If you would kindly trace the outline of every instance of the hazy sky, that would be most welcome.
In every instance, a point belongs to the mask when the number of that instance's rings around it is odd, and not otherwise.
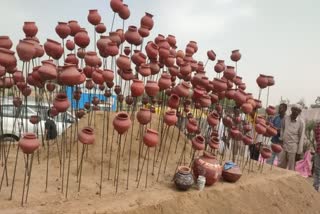
[[[275,76],[276,85],[270,89],[270,103],[278,104],[281,96],[289,99],[292,103],[304,98],[308,106],[313,103],[317,96],[320,96],[320,84],[318,84],[320,77],[320,0],[203,0],[199,1],[191,0],[124,0],[131,10],[131,17],[127,20],[125,25],[139,25],[140,19],[146,11],[154,15],[155,26],[148,38],[152,39],[159,33],[164,35],[171,34],[176,36],[179,48],[183,49],[190,39],[198,42],[199,50],[193,58],[206,62],[206,51],[211,49],[215,51],[218,59],[224,59],[228,65],[235,65],[230,59],[230,52],[235,49],[240,49],[242,57],[238,64],[238,71],[247,85],[247,90],[257,96],[258,90],[255,80],[260,73]],[[0,35],[8,35],[16,42],[24,36],[22,29],[23,21],[36,21],[39,31],[38,36],[43,44],[47,38],[59,40],[54,30],[58,21],[76,20],[92,34],[92,27],[87,21],[88,9],[98,9],[109,31],[110,30],[113,13],[110,8],[108,0],[2,0],[0,11],[1,16],[0,23],[1,30]],[[207,73],[209,77],[214,77],[215,73],[213,69],[215,62],[209,62],[206,68]],[[122,28],[120,18],[116,16],[115,28]],[[263,102],[267,91],[263,90]]]

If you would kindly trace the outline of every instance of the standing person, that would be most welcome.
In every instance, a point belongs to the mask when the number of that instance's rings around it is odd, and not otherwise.
[[[318,190],[319,192],[320,180],[320,121],[318,122],[317,122],[315,127],[314,130],[314,136],[316,144],[316,150],[314,156],[314,183],[313,185],[317,192]]]
[[[276,144],[280,144],[280,136],[281,124],[286,112],[287,108],[287,104],[283,103],[282,102],[279,106],[278,112],[278,116],[277,114],[272,120],[272,123],[275,128],[277,128],[278,133],[277,134],[277,135],[272,137],[271,140],[272,143]],[[279,157],[277,153],[273,152],[272,155],[267,161],[268,164],[272,164],[272,166],[276,157],[279,159]]]
[[[47,118],[45,124],[45,133],[46,139],[48,142],[49,144],[49,140],[54,140],[57,136],[57,129],[56,124],[54,120],[51,116],[50,108],[47,112]]]
[[[291,115],[285,116],[282,122],[281,127],[280,138],[280,142],[282,141],[283,146],[283,150],[279,156],[279,162],[278,166],[282,168],[291,170],[295,170],[295,164],[296,160],[300,157],[303,152],[304,134],[305,126],[304,122],[299,116],[302,110],[302,106],[298,104],[294,104],[291,108]]]

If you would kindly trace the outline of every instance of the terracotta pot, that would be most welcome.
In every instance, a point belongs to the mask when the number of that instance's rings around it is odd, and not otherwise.
[[[278,154],[278,153],[282,152],[283,149],[281,145],[279,144],[272,143],[271,146],[271,148],[273,152]]]
[[[105,82],[112,82],[114,79],[114,72],[112,70],[108,69],[104,69],[102,73],[103,77]]]
[[[87,31],[83,30],[85,29],[80,29],[80,31],[76,33],[75,37],[74,35],[74,40],[75,44],[81,48],[85,48],[89,45],[90,41],[90,37],[88,35]]]
[[[227,115],[228,116],[223,117],[222,121],[224,125],[225,126],[229,128],[231,128],[233,125],[233,121],[231,117]]]
[[[252,126],[249,124],[244,124],[243,127],[244,132],[248,132],[252,130]]]
[[[211,106],[211,97],[209,95],[205,94],[200,98],[200,104],[202,108],[207,108]]]
[[[186,97],[189,96],[190,91],[190,87],[191,87],[189,83],[184,81],[183,81],[176,87],[176,91],[174,92],[176,92],[178,96],[182,97]]]
[[[22,40],[21,39],[16,47],[17,53],[21,61],[27,62],[34,58],[36,51],[35,46],[31,43],[27,41]]]
[[[273,86],[275,84],[274,77],[272,76],[267,76],[268,80],[268,86]]]
[[[142,80],[134,79],[133,80],[133,84],[132,82],[130,89],[131,87],[131,96],[136,97],[143,95],[144,91],[144,85]]]
[[[262,89],[267,87],[269,82],[268,77],[266,75],[260,74],[258,78],[256,80],[257,83],[260,88]]]
[[[203,136],[199,135],[197,136],[196,136],[192,139],[191,143],[192,141],[192,148],[195,150],[204,150],[205,146],[205,138]]]
[[[64,93],[58,93],[55,98],[53,102],[53,106],[57,109],[58,112],[63,112],[67,111],[68,107],[69,109],[70,103],[66,94]]]
[[[240,132],[238,128],[234,127],[233,127],[229,130],[230,132],[230,137],[233,139],[237,140],[241,140],[242,138],[241,132]]]
[[[94,105],[98,105],[100,101],[98,97],[96,96],[95,95],[92,99],[92,104]]]
[[[104,80],[103,71],[99,69],[95,69],[93,73],[92,74],[92,79],[94,82],[95,83],[100,85],[104,84]]]
[[[178,95],[174,94],[171,94],[168,100],[168,107],[173,108],[171,109],[176,109],[178,108],[180,103],[180,99]]]
[[[162,74],[161,75],[161,76],[158,82],[159,89],[161,90],[161,91],[166,89],[169,88],[170,88],[172,82],[171,81],[171,76],[169,74],[165,73],[164,73]]]
[[[24,154],[31,154],[38,149],[40,145],[40,141],[37,137],[36,134],[32,133],[25,133],[21,139],[20,140],[18,144],[19,148],[20,147]]]
[[[273,106],[269,105],[266,109],[266,113],[271,116],[275,115],[276,113],[276,108]]]
[[[278,132],[277,128],[270,124],[268,124],[270,125],[266,127],[266,131],[265,135],[269,136],[267,137],[272,137],[277,135],[278,133]]]
[[[60,43],[56,41],[50,39],[46,39],[48,40],[44,43],[44,48],[47,55],[57,60],[60,59],[64,51]]]
[[[153,42],[149,42],[146,46],[145,48],[147,56],[152,59],[156,59],[158,57],[159,51],[158,49],[160,48],[154,43]]]
[[[188,120],[186,126],[186,128],[189,134],[190,133],[195,133],[198,129],[197,123],[198,124],[196,119],[192,118],[191,118],[189,119]]]
[[[36,22],[24,22],[23,28],[24,34],[25,32],[26,37],[32,37],[36,36],[36,35],[38,31],[38,29],[35,23]]]
[[[150,32],[147,27],[143,26],[141,26],[138,30],[139,35],[143,38],[148,37],[150,33]]]
[[[249,114],[253,111],[253,107],[250,103],[246,102],[241,105],[241,109],[245,114]]]
[[[83,144],[93,144],[95,142],[95,138],[94,129],[90,127],[84,127],[80,132],[79,130],[78,137],[79,141]]]
[[[66,43],[66,47],[69,51],[73,51],[75,47],[75,43],[71,40],[67,40]]]
[[[104,95],[104,96],[108,98],[112,96],[111,90],[110,89],[106,89]]]
[[[30,96],[32,91],[30,86],[25,87],[22,91],[21,91],[23,95],[23,96],[28,97],[26,96]]]
[[[0,36],[0,48],[9,49],[7,50],[11,49],[11,48],[13,44],[11,40],[8,36]]]
[[[215,72],[220,73],[224,71],[225,69],[225,67],[224,60],[218,60],[216,65],[214,67]]]
[[[209,147],[212,149],[219,149],[220,141],[219,143],[219,138],[217,137],[212,137],[209,142]]]
[[[141,44],[142,40],[142,39],[137,30],[137,27],[135,26],[129,26],[127,31],[125,32],[124,37],[125,35],[125,40],[130,44],[136,45],[137,46]]]
[[[122,70],[127,70],[131,69],[131,65],[129,57],[128,57],[124,55],[120,55],[117,59],[116,62],[117,66]]]
[[[214,51],[213,50],[209,50],[208,52],[207,50],[207,55],[208,59],[211,59],[209,60],[214,61],[216,59],[216,55]]]
[[[113,12],[118,13],[123,5],[122,0],[111,0],[110,2],[110,6],[113,11]]]
[[[114,91],[118,96],[121,92],[121,86],[120,85],[116,85],[114,88]]]
[[[145,54],[138,50],[134,50],[134,53],[131,58],[132,62],[136,65],[139,66],[143,64],[147,65],[146,64],[146,58],[147,58]]]
[[[22,99],[19,97],[14,97],[13,100],[13,105],[18,108],[19,107],[22,105]]]
[[[261,155],[263,159],[269,159],[271,157],[272,153],[272,152],[269,148],[265,147],[264,146],[261,150]]]
[[[159,142],[159,135],[157,131],[152,129],[147,128],[147,129],[143,137],[143,141],[146,146],[151,147],[155,147]]]
[[[120,9],[118,13],[120,18],[124,20],[128,19],[130,16],[130,11],[127,4],[123,4],[123,5]]]
[[[62,84],[70,86],[72,86],[76,85],[81,84],[80,77],[81,79],[81,74],[78,70],[76,66],[73,64],[68,64],[64,66],[63,67],[61,72],[59,75],[59,80]]]
[[[227,90],[227,82],[223,80],[218,78],[214,78],[213,83],[212,81],[214,89],[216,92],[219,92]]]
[[[185,166],[180,166],[178,167],[178,171],[175,175],[174,178],[174,182],[177,189],[180,190],[185,191],[189,189],[193,185],[194,181],[193,176],[189,167]]]
[[[207,121],[210,126],[214,127],[218,125],[219,121],[219,114],[218,114],[215,112],[211,112],[207,117]]]
[[[120,135],[125,133],[130,127],[131,125],[131,121],[128,114],[125,112],[118,112],[116,116],[113,121],[113,125],[115,129]]]
[[[78,68],[79,61],[75,54],[68,54],[66,58],[65,59],[65,63],[69,64],[73,64],[77,66]]]
[[[210,94],[211,100],[212,105],[213,104],[217,103],[219,99],[218,96],[219,95],[214,94]]]
[[[93,89],[95,85],[93,81],[91,80],[93,79],[87,79],[85,84],[85,88],[89,90]]]
[[[134,101],[133,97],[129,95],[127,97],[126,95],[125,101],[127,105],[132,105]]]
[[[226,79],[231,80],[233,80],[235,78],[236,74],[233,66],[227,66],[226,70],[225,70],[223,75]]]
[[[251,136],[247,135],[243,135],[242,140],[245,145],[251,145],[253,142],[253,138]]]
[[[224,169],[222,172],[222,176],[225,181],[233,183],[237,181],[241,178],[242,174],[241,169],[240,170],[239,166],[235,166],[231,168],[226,170]]]
[[[215,157],[216,156],[214,156],[208,152],[204,152],[202,156],[195,159],[193,165],[193,173],[195,178],[197,179],[199,175],[205,176],[206,178],[206,185],[210,186],[211,185],[212,185],[219,180],[222,173],[222,169]]]
[[[99,13],[98,14],[98,10],[94,9],[95,10],[89,10],[89,15],[88,13],[87,19],[89,23],[95,26],[99,24],[101,20],[101,17]]]
[[[98,23],[100,24],[96,25],[95,30],[97,33],[101,34],[105,33],[107,29],[106,28],[105,24],[103,23]]]
[[[151,70],[149,65],[147,64],[142,63],[139,67],[139,75],[140,73],[143,77],[147,77],[151,75]]]
[[[247,98],[246,94],[243,90],[239,89],[235,92],[234,97],[234,99],[237,104],[241,105],[246,102]]]
[[[146,15],[142,17],[140,21],[140,25],[145,26],[148,30],[152,30],[153,26],[154,26],[154,22],[152,18],[154,16],[151,14],[146,12],[145,14]]]
[[[88,53],[87,51],[84,60],[85,58],[85,62],[87,66],[96,67],[98,66],[98,68],[100,63],[101,65],[101,59],[98,57],[96,52],[92,51],[88,51]]]
[[[140,111],[136,113],[138,114],[136,115],[137,119],[140,124],[144,125],[148,124],[151,120],[152,116],[150,110],[147,108],[140,108]]]
[[[230,55],[231,60],[236,62],[240,60],[241,58],[241,52],[240,54],[239,50],[233,50],[231,56]]]
[[[176,115],[176,111],[174,110],[170,110],[166,111],[166,112],[164,116],[164,121],[167,126],[172,126],[176,124],[178,119]]]
[[[71,31],[70,27],[69,27],[68,23],[64,22],[58,22],[58,24],[55,29],[56,32],[61,39],[65,39],[66,38],[70,35]]]
[[[79,32],[81,28],[77,21],[75,20],[70,20],[68,23],[69,26],[71,31],[70,35],[73,36],[74,36]]]
[[[118,46],[116,42],[109,42],[106,47],[105,50],[104,50],[107,56],[117,56],[119,52],[119,50]]]
[[[258,134],[260,134],[264,135],[266,132],[266,125],[262,123],[256,123],[255,125],[255,129]]]
[[[55,64],[54,64],[52,60],[44,60],[46,61],[42,61],[42,66],[39,67],[37,71],[39,74],[40,78],[44,81],[51,80],[55,80],[57,77],[57,68]],[[79,73],[78,71],[77,73]]]

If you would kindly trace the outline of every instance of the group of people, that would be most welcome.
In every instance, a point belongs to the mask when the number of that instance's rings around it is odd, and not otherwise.
[[[273,164],[277,156],[278,163],[277,166],[284,169],[295,170],[296,162],[302,159],[304,154],[303,150],[305,135],[305,124],[303,120],[300,116],[302,110],[302,106],[298,104],[291,105],[291,113],[287,115],[286,113],[287,109],[287,104],[281,103],[278,110],[278,114],[269,121],[276,127],[278,131],[277,135],[271,138],[271,143],[282,145],[283,151],[279,154],[273,153],[270,159],[268,159],[266,163]],[[316,145],[316,149],[314,157],[314,188],[319,192],[320,180],[320,121],[315,125],[314,133]],[[254,159],[257,157],[250,156]]]

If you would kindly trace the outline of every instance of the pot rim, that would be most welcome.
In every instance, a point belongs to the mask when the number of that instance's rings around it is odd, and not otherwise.
[[[178,172],[182,174],[189,174],[191,172],[191,168],[187,166],[179,166],[178,168]]]

